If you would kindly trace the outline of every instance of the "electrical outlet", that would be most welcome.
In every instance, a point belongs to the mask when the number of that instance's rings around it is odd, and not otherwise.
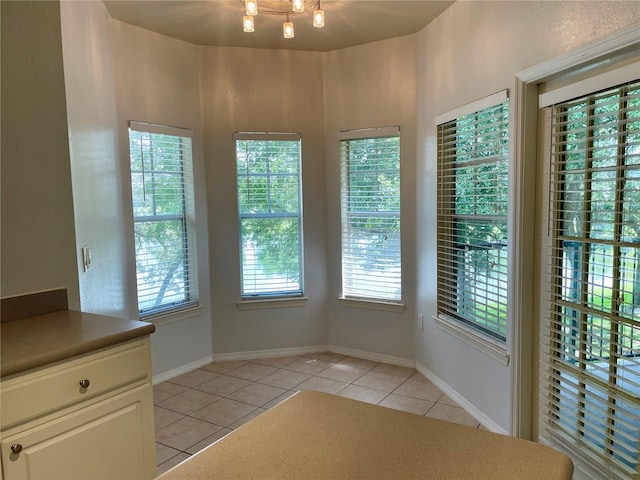
[[[424,319],[424,315],[419,313],[418,313],[416,318],[416,322],[418,330],[423,330]]]

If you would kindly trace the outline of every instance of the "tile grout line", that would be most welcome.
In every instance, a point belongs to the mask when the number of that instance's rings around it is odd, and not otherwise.
[[[239,422],[253,414],[259,409],[268,410],[274,406],[265,409],[266,405],[285,395],[290,396],[296,393],[301,385],[314,379],[319,379],[346,384],[334,393],[338,395],[348,388],[352,386],[373,390],[385,394],[375,405],[379,405],[393,395],[431,403],[428,409],[422,416],[426,416],[438,404],[456,408],[465,409],[446,404],[439,403],[446,396],[442,391],[437,400],[433,401],[406,394],[394,393],[416,375],[415,368],[408,376],[374,370],[382,365],[388,365],[381,362],[373,362],[374,366],[365,367],[339,363],[347,359],[353,359],[358,357],[343,356],[340,360],[334,361],[316,360],[329,364],[326,368],[315,373],[307,373],[297,370],[293,370],[287,367],[301,360],[308,359],[312,361],[313,357],[301,356],[280,367],[259,363],[258,359],[249,360],[224,372],[209,370],[202,367],[182,375],[188,375],[193,372],[199,370],[212,375],[210,378],[201,382],[188,386],[172,382],[173,378],[162,383],[168,383],[185,389],[162,399],[161,403],[189,391],[205,393],[219,397],[214,401],[186,414],[158,404],[154,403],[154,407],[162,408],[171,412],[182,415],[182,417],[167,424],[156,430],[156,432],[168,427],[185,418],[190,418],[220,427],[217,431],[201,440],[183,449],[176,448],[156,440],[156,443],[180,452],[156,466],[159,468],[182,454],[192,456],[187,450],[223,430],[229,430],[227,434],[235,430],[229,426]],[[223,399],[226,399],[252,407],[252,411],[244,415],[227,426],[222,426],[207,420],[196,418],[191,415]],[[229,397],[231,395],[253,385],[277,388],[285,391],[259,406]],[[214,380],[222,376],[244,381],[249,383],[223,395],[216,394],[197,389],[197,387]],[[354,383],[373,372],[403,378],[402,382],[389,391]],[[281,387],[260,381],[268,376],[282,371],[290,373],[300,374],[310,377],[289,388]],[[343,365],[350,368],[365,370],[362,374],[348,381],[336,380],[330,377],[319,376],[336,365]],[[253,380],[233,375],[234,371],[252,365],[267,367],[274,370]],[[247,422],[242,422],[237,428]],[[214,441],[225,437],[223,436]]]

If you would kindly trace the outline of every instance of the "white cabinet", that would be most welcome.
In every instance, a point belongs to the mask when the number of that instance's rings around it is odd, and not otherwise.
[[[155,475],[155,449],[149,339],[145,337],[23,374],[14,376],[2,382],[0,393],[2,413],[2,467],[4,480],[31,479],[110,479],[152,479]]]

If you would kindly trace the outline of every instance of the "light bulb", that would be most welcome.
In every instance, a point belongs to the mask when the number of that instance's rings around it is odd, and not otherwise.
[[[324,11],[319,8],[315,10],[314,9],[313,18],[313,26],[317,28],[321,28],[324,27]]]
[[[294,27],[292,22],[288,21],[287,17],[287,21],[283,23],[283,30],[284,38],[287,39],[294,38]]]
[[[253,16],[247,15],[243,17],[243,26],[244,32],[254,32],[254,20]]]
[[[258,11],[257,0],[245,0],[246,14],[246,15],[251,16],[257,15]]]
[[[292,10],[295,12],[303,12],[305,7],[304,2],[304,0],[292,0],[292,6],[293,6]]]

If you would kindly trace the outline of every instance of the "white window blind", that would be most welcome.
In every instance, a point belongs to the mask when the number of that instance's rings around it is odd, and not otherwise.
[[[542,252],[540,411],[540,436],[550,442],[560,444],[584,465],[608,479],[640,478],[639,456],[640,424],[640,81],[635,81],[557,104],[545,111],[547,118],[546,144],[549,151],[546,167],[549,176],[548,205],[545,221],[547,229]]]
[[[236,146],[237,186],[241,252],[241,296],[246,297],[303,295],[303,257],[301,173],[301,145],[300,136],[296,134],[262,134],[258,133],[244,134],[235,134]]]
[[[196,305],[198,296],[195,241],[193,215],[194,209],[191,140],[191,131],[187,130],[135,122],[130,122],[129,134],[131,179],[133,206],[138,301],[139,313],[143,317]]]
[[[437,259],[437,307],[439,316],[460,321],[478,331],[504,342],[507,330],[507,265],[508,161],[509,139],[508,135],[509,105],[504,91],[499,103],[466,113],[438,126]]]
[[[394,127],[340,133],[341,176],[343,297],[397,302],[401,302],[401,239],[400,216],[400,148],[399,129]]]

